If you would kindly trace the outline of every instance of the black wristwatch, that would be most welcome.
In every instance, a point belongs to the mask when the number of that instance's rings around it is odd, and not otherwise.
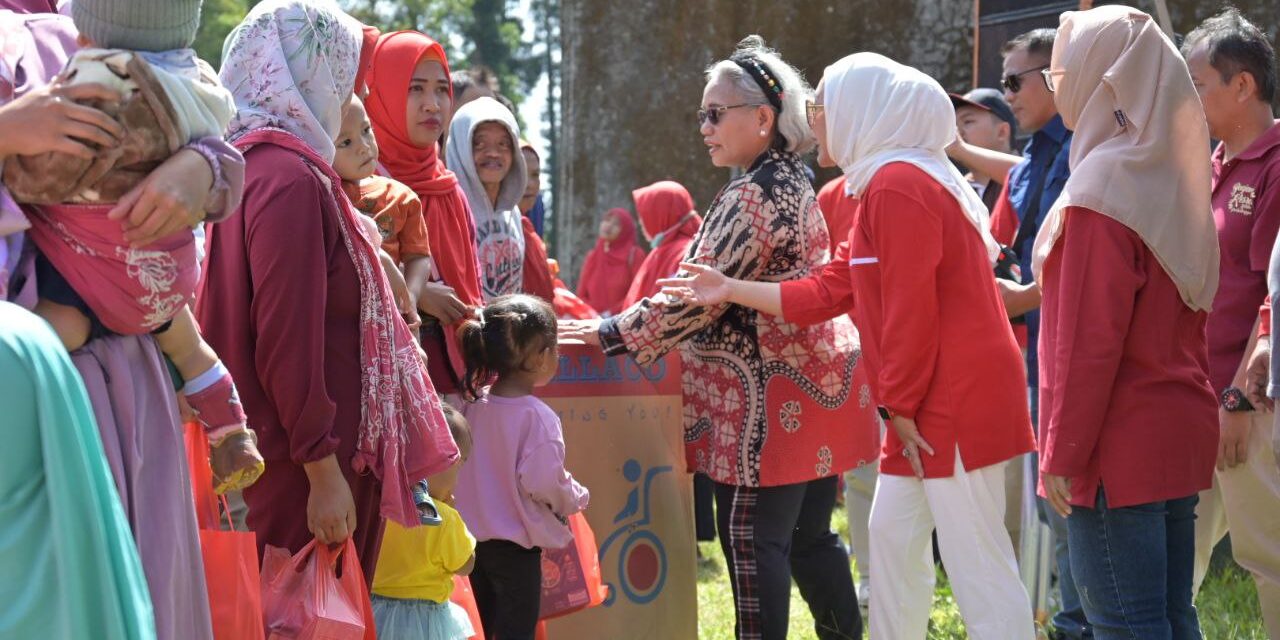
[[[1242,412],[1253,411],[1254,407],[1248,400],[1244,392],[1238,388],[1232,386],[1223,390],[1220,395],[1220,404],[1223,409],[1228,412]]]

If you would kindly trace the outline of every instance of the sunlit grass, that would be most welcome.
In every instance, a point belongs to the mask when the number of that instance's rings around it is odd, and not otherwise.
[[[1228,560],[1223,563],[1215,563],[1200,592],[1197,602],[1204,637],[1208,640],[1266,640],[1253,580],[1246,572]],[[734,640],[734,613],[731,588],[725,572],[724,558],[717,542],[698,544],[703,557],[698,568],[698,606],[700,627],[699,640]],[[965,640],[967,636],[954,599],[944,574],[940,570],[931,613],[929,640]],[[789,639],[816,640],[812,616],[794,584],[791,594]],[[835,516],[836,529],[845,537],[847,527],[842,509]]]

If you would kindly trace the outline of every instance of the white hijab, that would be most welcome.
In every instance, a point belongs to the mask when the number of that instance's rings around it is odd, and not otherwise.
[[[1033,249],[1033,270],[1039,278],[1042,266],[1062,232],[1066,206],[1086,207],[1113,218],[1139,235],[1177,286],[1185,303],[1193,309],[1209,311],[1218,286],[1219,248],[1211,206],[1211,168],[1209,135],[1202,109],[1184,60],[1148,15],[1126,6],[1105,6],[1083,12],[1063,13],[1049,67],[1058,82],[1053,98],[1066,126],[1074,131],[1070,156],[1071,176],[1040,229]]]
[[[824,107],[826,115],[828,147],[834,160],[844,170],[849,191],[859,197],[875,174],[887,163],[904,162],[920,168],[952,194],[984,243],[993,265],[999,253],[999,247],[989,232],[989,213],[973,189],[946,156],[945,149],[956,137],[954,110],[951,100],[939,84],[928,75],[878,54],[865,52],[847,56],[826,68],[823,77]]]

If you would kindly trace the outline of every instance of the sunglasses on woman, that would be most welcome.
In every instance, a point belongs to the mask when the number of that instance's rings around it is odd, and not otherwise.
[[[697,112],[697,119],[700,126],[708,122],[713,126],[718,126],[721,119],[728,110],[746,107],[753,107],[764,106],[758,103],[744,103],[740,104],[714,107],[709,109],[699,109]]]
[[[1012,93],[1018,93],[1022,87],[1022,77],[1029,74],[1039,72],[1050,67],[1047,64],[1019,72],[1006,75],[1001,83],[1003,88]]]

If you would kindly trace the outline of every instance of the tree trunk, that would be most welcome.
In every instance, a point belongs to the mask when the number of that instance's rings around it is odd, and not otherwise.
[[[872,49],[933,74],[950,90],[969,88],[971,73],[972,5],[954,0],[834,0],[781,3],[728,0],[688,3],[675,0],[562,0],[562,117],[556,170],[559,182],[555,204],[557,252],[566,282],[576,283],[581,262],[595,239],[598,216],[611,207],[633,208],[630,191],[659,180],[673,179],[687,186],[703,211],[730,174],[710,165],[694,114],[700,103],[706,67],[731,54],[738,40],[756,32],[816,84],[825,66],[846,54]]]

